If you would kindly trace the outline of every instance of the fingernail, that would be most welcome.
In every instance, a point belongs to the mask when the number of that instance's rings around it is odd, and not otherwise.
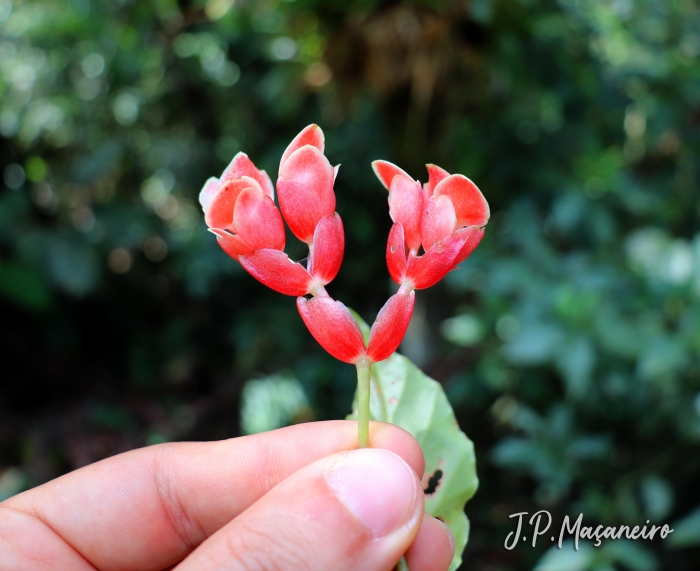
[[[405,525],[413,514],[417,498],[415,476],[405,461],[395,454],[386,450],[376,449],[361,449],[350,452],[333,465],[326,474],[328,485],[354,516],[370,529],[375,537],[383,537]]]

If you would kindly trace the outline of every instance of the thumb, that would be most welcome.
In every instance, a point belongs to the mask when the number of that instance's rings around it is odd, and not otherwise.
[[[420,525],[424,508],[423,493],[416,475],[401,457],[387,450],[377,449],[360,449],[331,456],[312,463],[284,480],[238,517],[211,536],[177,567],[177,571],[258,570],[313,571],[358,571],[363,570],[390,571],[413,541]]]

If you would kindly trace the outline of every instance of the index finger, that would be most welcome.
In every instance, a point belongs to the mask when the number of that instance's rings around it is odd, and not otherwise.
[[[357,448],[357,424],[353,421],[331,421],[298,425],[267,433],[211,443],[178,443],[159,445],[128,452],[83,468],[12,498],[0,505],[23,511],[47,525],[90,563],[101,570],[160,570],[180,561],[206,538],[246,509],[282,480],[312,462],[334,453]],[[390,450],[402,456],[421,478],[425,466],[420,446],[407,432],[390,424],[372,423],[370,430],[372,446]]]

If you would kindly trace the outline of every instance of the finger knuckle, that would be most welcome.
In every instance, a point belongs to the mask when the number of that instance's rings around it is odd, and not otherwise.
[[[154,484],[159,502],[165,518],[186,550],[191,550],[198,546],[208,536],[200,521],[189,513],[181,495],[181,488],[178,484],[178,476],[169,462],[170,446],[160,446],[154,460]]]

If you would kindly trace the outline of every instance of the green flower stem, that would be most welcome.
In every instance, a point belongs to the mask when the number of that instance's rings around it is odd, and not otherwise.
[[[364,448],[369,447],[369,428],[370,406],[370,385],[371,367],[372,363],[366,359],[363,359],[356,364],[357,369],[358,383],[358,448]]]
[[[397,571],[410,571],[407,564],[405,557],[402,557],[398,563],[396,567]]]

